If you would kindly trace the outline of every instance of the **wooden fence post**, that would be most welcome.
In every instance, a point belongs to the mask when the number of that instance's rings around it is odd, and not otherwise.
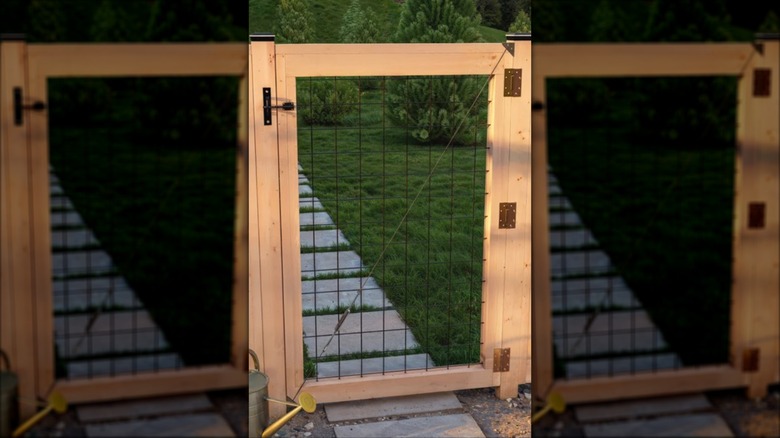
[[[22,35],[4,35],[0,42],[0,346],[10,357],[12,370],[17,373],[19,381],[19,397],[28,400],[35,400],[37,393],[37,372],[36,328],[35,323],[33,239],[31,231],[33,219],[32,215],[31,178],[29,170],[31,156],[29,112],[21,108],[27,91],[27,46]],[[35,404],[19,402],[19,412],[22,419],[33,415],[37,410]]]
[[[246,73],[240,78],[238,92],[237,148],[235,213],[234,248],[234,265],[233,288],[231,350],[231,364],[238,369],[245,369],[248,362],[248,259],[248,173],[249,169],[248,140],[248,78]]]
[[[738,91],[737,146],[735,185],[735,213],[733,259],[732,320],[732,338],[731,363],[743,371],[749,397],[763,397],[767,391],[767,385],[780,380],[780,325],[780,176],[780,36],[775,35],[761,35],[755,44],[756,50],[740,78]]]
[[[553,338],[551,302],[549,223],[547,135],[546,90],[546,78],[541,72],[533,75],[532,95],[533,101],[532,115],[533,123],[532,156],[532,251],[533,269],[532,278],[533,328],[532,355],[533,359],[532,392],[536,399],[544,400],[554,381],[553,348]]]
[[[495,315],[502,315],[498,331],[501,349],[509,352],[509,370],[501,372],[497,396],[503,399],[517,396],[519,384],[530,380],[531,305],[531,46],[530,34],[509,34],[506,44],[513,49],[504,54],[503,61],[496,70],[490,97],[494,121],[489,120],[489,149],[490,161],[488,207],[490,242],[487,276],[492,296],[502,310]],[[487,320],[486,324],[495,324]]]
[[[261,370],[269,377],[268,396],[280,400],[286,400],[286,384],[284,314],[282,279],[282,256],[279,167],[278,124],[275,118],[271,124],[265,124],[263,106],[263,89],[268,88],[272,94],[276,95],[276,70],[275,39],[273,35],[251,35],[250,39],[249,92],[249,258],[249,346],[259,355]],[[276,403],[269,403],[269,420],[277,419],[285,413],[286,406]]]

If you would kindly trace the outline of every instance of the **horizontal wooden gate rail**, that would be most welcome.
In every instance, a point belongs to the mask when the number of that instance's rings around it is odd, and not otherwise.
[[[515,53],[511,55],[502,44],[373,44],[351,45],[327,44],[275,45],[273,35],[254,35],[250,47],[250,181],[249,276],[250,348],[261,353],[261,367],[270,378],[269,396],[277,398],[295,397],[299,390],[309,391],[322,403],[481,387],[497,387],[500,397],[516,396],[517,383],[530,381],[530,290],[531,285],[530,210],[531,84],[528,73],[531,67],[530,40],[526,37],[508,41]],[[504,68],[523,68],[521,97],[505,98],[502,85],[492,79],[488,92],[488,147],[485,216],[481,364],[391,373],[366,377],[342,377],[338,379],[304,380],[303,365],[297,148],[297,127],[295,111],[273,111],[273,125],[263,125],[261,87],[271,87],[275,104],[296,99],[296,77],[351,76],[464,75],[494,75],[503,78]],[[517,202],[517,229],[498,229],[499,202]],[[511,348],[511,372],[493,373],[494,348]],[[271,404],[271,417],[282,415],[284,407]]]
[[[75,44],[28,44],[18,35],[5,36],[0,45],[0,193],[0,345],[11,357],[14,371],[19,375],[20,397],[29,400],[45,396],[54,387],[72,403],[188,392],[245,386],[247,382],[247,276],[246,272],[247,200],[246,89],[247,47],[245,43]],[[48,116],[46,111],[22,111],[22,123],[15,123],[13,88],[20,87],[23,91],[23,103],[47,102],[47,79],[70,77],[129,77],[168,76],[240,76],[235,237],[235,254],[230,363],[135,375],[73,380],[55,380],[54,367],[48,155]],[[32,403],[20,403],[22,417],[31,415],[37,409]]]
[[[537,108],[533,116],[533,301],[533,370],[534,396],[543,399],[550,390],[558,391],[571,403],[649,396],[745,386],[751,398],[766,394],[768,384],[780,381],[780,205],[780,67],[780,40],[774,35],[754,43],[708,43],[534,44],[533,98]],[[627,77],[632,76],[730,76],[739,78],[737,112],[737,148],[734,211],[730,364],[702,366],[669,371],[577,380],[554,380],[552,342],[547,165],[547,116],[544,108],[547,79],[570,77]],[[755,93],[754,79],[768,70],[769,78],[769,94]],[[747,219],[753,205],[763,205],[763,226],[752,226]],[[758,351],[757,371],[743,371],[743,355]]]

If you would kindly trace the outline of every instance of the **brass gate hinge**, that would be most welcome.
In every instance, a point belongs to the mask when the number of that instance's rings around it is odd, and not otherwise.
[[[522,69],[504,69],[504,96],[509,97],[517,97],[521,96],[521,91]]]
[[[512,349],[506,348],[507,349],[496,348],[494,351],[493,372],[505,372],[510,371],[510,350]]]
[[[757,348],[749,348],[744,350],[743,349],[742,371],[745,372],[755,372],[759,370],[759,364],[760,350]]]

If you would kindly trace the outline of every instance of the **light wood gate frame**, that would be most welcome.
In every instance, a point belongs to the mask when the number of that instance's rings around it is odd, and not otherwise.
[[[516,396],[518,383],[530,381],[531,203],[531,47],[529,35],[508,36],[508,43],[438,44],[275,44],[273,35],[252,35],[250,45],[249,218],[249,278],[250,348],[260,353],[261,368],[269,377],[269,396],[278,399],[293,398],[301,388],[311,393],[322,403],[482,387],[497,387],[500,398]],[[296,77],[444,75],[487,75],[496,72],[489,86],[487,179],[486,183],[484,269],[481,364],[429,370],[387,373],[375,376],[303,381],[303,357],[296,116],[294,111],[272,111],[272,125],[264,125],[261,89],[267,87],[272,89],[272,106],[296,100]],[[498,229],[498,209],[501,202],[517,202],[517,228]],[[509,97],[504,96],[503,77],[506,69],[522,69],[521,96]],[[509,348],[511,371],[501,373],[493,371],[494,350]],[[271,417],[284,413],[284,406],[271,404]]]
[[[247,240],[246,92],[247,43],[103,44],[27,44],[22,35],[5,35],[0,42],[0,246],[0,347],[11,356],[13,369],[18,374],[20,399],[30,400],[45,396],[52,387],[60,391],[70,403],[170,394],[247,386],[247,276],[246,272]],[[55,381],[52,303],[52,288],[48,153],[48,116],[46,111],[31,111],[29,107],[36,102],[47,103],[47,79],[70,77],[124,77],[146,77],[169,76],[240,76],[239,95],[235,253],[230,363],[124,376]],[[36,411],[34,403],[20,403],[20,414],[25,418]],[[17,114],[14,103],[14,88],[21,89],[23,109]]]
[[[533,368],[534,396],[542,400],[551,389],[560,392],[569,403],[577,403],[747,386],[749,397],[759,397],[766,393],[768,384],[780,381],[780,131],[780,40],[777,35],[760,35],[755,44],[737,43],[589,44],[534,44],[533,100],[536,109],[533,116],[533,291]],[[734,210],[730,363],[612,377],[564,380],[553,380],[547,165],[546,79],[551,78],[576,77],[625,77],[629,76],[730,76],[739,78],[737,97],[736,157]]]

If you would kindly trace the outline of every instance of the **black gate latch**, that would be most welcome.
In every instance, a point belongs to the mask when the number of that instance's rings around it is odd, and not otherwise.
[[[271,88],[267,87],[263,87],[263,98],[264,120],[264,125],[272,125],[272,109],[278,109],[280,108],[287,111],[294,110],[296,105],[292,102],[286,102],[281,105],[271,105]]]
[[[30,109],[34,111],[43,111],[46,107],[45,103],[41,101],[36,101],[31,104],[23,104],[22,87],[13,87],[14,113],[14,122],[16,126],[21,126],[23,123],[23,110]]]

